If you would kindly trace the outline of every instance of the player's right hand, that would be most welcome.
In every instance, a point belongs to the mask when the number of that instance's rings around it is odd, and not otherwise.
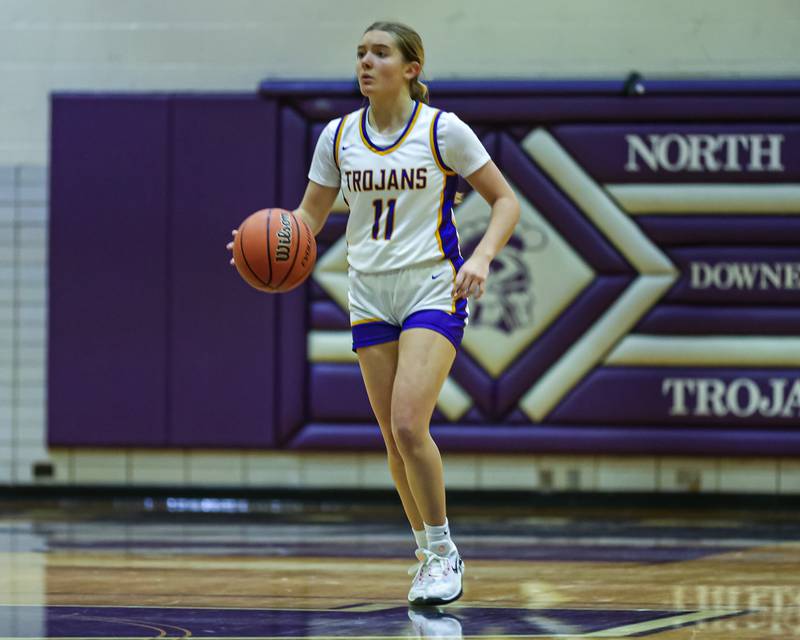
[[[232,234],[234,237],[234,241],[229,242],[226,246],[226,250],[233,251],[233,247],[236,235],[238,234],[238,230],[234,230],[233,229]],[[235,266],[235,261],[233,257],[229,260],[230,265]]]

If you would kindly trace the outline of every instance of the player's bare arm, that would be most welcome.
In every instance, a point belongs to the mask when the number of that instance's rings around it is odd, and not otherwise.
[[[317,235],[323,227],[330,213],[339,191],[339,187],[330,187],[322,185],[310,180],[301,203],[294,213],[302,218],[310,227],[314,235]]]
[[[489,161],[478,170],[465,178],[469,183],[491,206],[491,217],[486,232],[470,258],[462,266],[458,273],[454,284],[453,295],[456,300],[474,295],[475,299],[480,299],[485,289],[485,285],[489,272],[490,263],[509,240],[519,219],[520,213],[519,203],[513,191],[493,161]]]

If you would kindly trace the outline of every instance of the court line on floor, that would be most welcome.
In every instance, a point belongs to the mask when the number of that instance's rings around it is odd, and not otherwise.
[[[687,625],[707,620],[746,614],[749,610],[728,611],[716,609],[695,612],[690,614],[684,614],[638,623],[626,625],[585,634],[580,637],[588,638],[602,638],[631,636]]]

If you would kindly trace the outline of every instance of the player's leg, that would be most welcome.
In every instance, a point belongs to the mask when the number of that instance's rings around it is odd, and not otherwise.
[[[391,394],[397,363],[397,344],[401,328],[393,320],[391,285],[394,280],[392,275],[374,274],[364,274],[351,269],[348,278],[348,301],[353,341],[353,350],[357,353],[363,377],[372,409],[380,428],[386,446],[389,469],[415,537],[418,559],[422,549],[427,548],[427,540],[422,519],[407,482],[404,466],[391,433]]]
[[[455,355],[455,348],[449,340],[440,334],[424,328],[412,328],[402,332],[398,344],[398,358],[391,403],[391,428],[394,441],[403,460],[410,488],[425,523],[432,525],[443,525],[446,517],[445,493],[441,455],[429,432],[430,420],[443,384],[452,365]]]
[[[452,365],[456,353],[453,341],[438,331],[429,328],[408,326],[401,334],[398,346],[398,362],[392,397],[392,432],[399,451],[403,458],[407,476],[414,499],[423,516],[428,542],[425,558],[409,593],[409,600],[415,604],[446,604],[459,598],[462,594],[463,563],[456,547],[451,540],[446,515],[445,492],[442,461],[438,448],[430,435],[430,420],[441,389]],[[430,312],[421,312],[416,318],[423,325],[431,320]]]
[[[437,605],[451,602],[461,597],[464,565],[452,540],[446,515],[446,504],[442,462],[438,449],[430,434],[430,419],[462,338],[468,315],[466,300],[454,301],[451,296],[453,282],[444,276],[449,268],[455,278],[457,264],[442,261],[437,263],[406,270],[403,274],[402,290],[404,296],[402,329],[398,346],[398,363],[392,401],[392,426],[394,438],[404,462],[410,487],[424,520],[428,546],[423,565],[409,593],[409,600],[414,604]]]
[[[391,414],[392,392],[397,367],[398,349],[398,341],[394,341],[358,348],[357,353],[362,374],[371,406],[379,425],[386,446],[389,468],[408,520],[415,531],[423,531],[423,520],[409,487],[404,464],[393,437],[391,426]]]
[[[455,279],[456,267],[451,261],[438,261],[405,270],[400,277],[400,296],[403,321],[398,346],[398,367],[395,379],[392,403],[392,431],[400,453],[403,458],[411,489],[426,524],[439,527],[446,525],[446,512],[442,462],[439,451],[429,432],[430,420],[443,385],[451,368],[466,325],[468,312],[466,300],[454,301],[451,296],[453,284],[446,276],[449,271]]]

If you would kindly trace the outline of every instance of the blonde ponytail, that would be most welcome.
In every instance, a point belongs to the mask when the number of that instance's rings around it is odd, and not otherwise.
[[[428,86],[419,80],[419,76],[411,80],[409,89],[410,97],[414,100],[420,101],[426,104],[429,104],[429,91]]]

